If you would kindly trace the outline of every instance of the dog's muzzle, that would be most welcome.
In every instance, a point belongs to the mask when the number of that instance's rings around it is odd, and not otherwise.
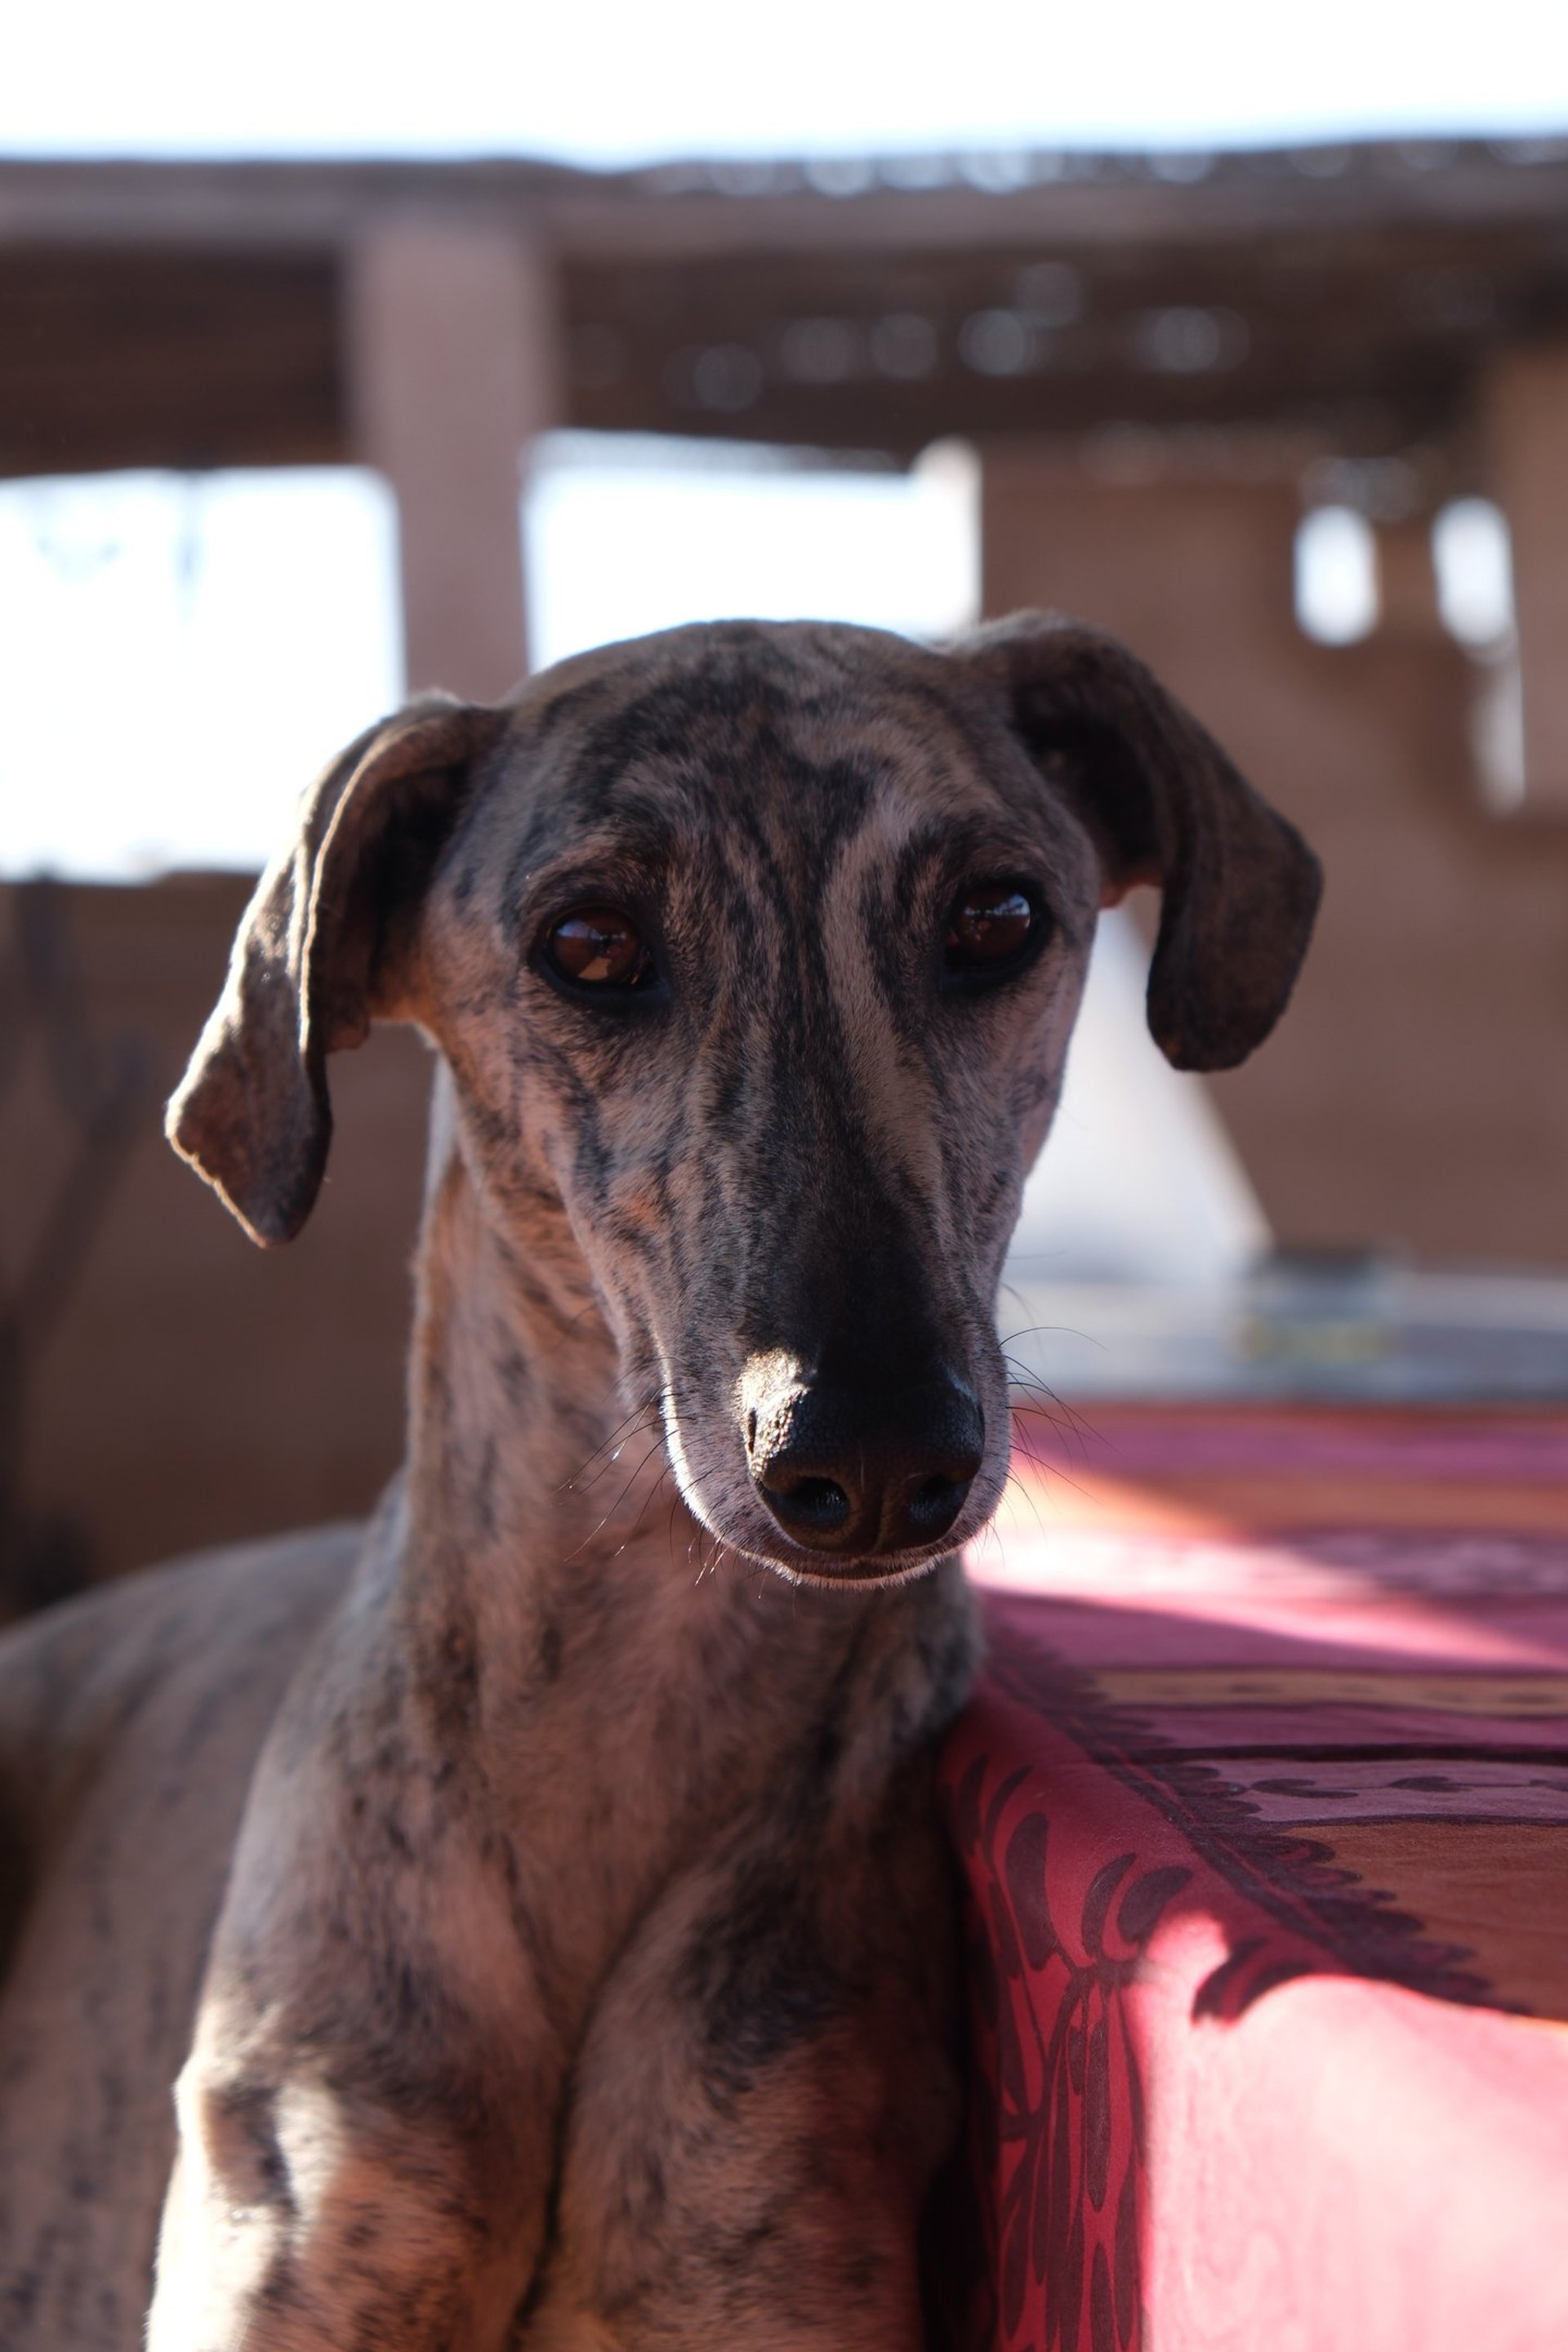
[[[984,1457],[985,1418],[968,1386],[945,1374],[910,1387],[874,1389],[795,1381],[748,1399],[745,1419],[747,1458],[754,1487],[769,1513],[793,1542],[815,1551],[867,1559],[928,1549],[950,1532],[963,1509]]]

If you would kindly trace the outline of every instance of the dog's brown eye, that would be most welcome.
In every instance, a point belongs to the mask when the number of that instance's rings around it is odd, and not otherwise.
[[[950,972],[977,972],[1003,965],[1021,951],[1037,926],[1037,908],[1028,895],[1018,887],[997,887],[965,892],[953,912],[945,942],[945,962]]]
[[[595,907],[577,909],[553,926],[546,940],[546,958],[560,976],[581,987],[626,989],[641,986],[652,972],[652,956],[629,918],[614,908]]]

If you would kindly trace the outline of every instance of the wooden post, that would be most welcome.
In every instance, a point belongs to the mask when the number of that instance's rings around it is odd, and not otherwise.
[[[1415,519],[1379,524],[1375,535],[1379,593],[1378,629],[1384,635],[1416,642],[1437,642],[1442,633],[1429,521],[1424,515]]]
[[[390,481],[398,504],[406,684],[411,692],[437,686],[479,699],[496,699],[518,680],[528,662],[519,505],[526,442],[556,417],[554,303],[548,264],[505,223],[459,213],[398,212],[377,217],[357,239],[347,258],[345,329],[353,422],[358,451]]]
[[[1510,540],[1522,699],[1524,809],[1552,814],[1568,814],[1568,346],[1561,343],[1509,352],[1496,364],[1486,390],[1483,414],[1491,487],[1507,520]]]

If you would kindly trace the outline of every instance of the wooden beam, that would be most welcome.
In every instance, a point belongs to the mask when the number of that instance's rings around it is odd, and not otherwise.
[[[1568,331],[1568,146],[1541,142],[1178,158],[1068,156],[844,165],[698,165],[603,175],[538,164],[0,164],[0,469],[265,463],[340,457],[350,442],[332,317],[340,253],[370,249],[390,219],[426,218],[551,257],[568,341],[563,393],[543,410],[580,426],[784,443],[906,458],[936,437],[1082,435],[1124,426],[1166,433],[1282,429],[1352,457],[1446,442],[1461,466],[1478,376],[1512,343]]]
[[[338,462],[345,453],[334,258],[328,254],[0,247],[0,476],[147,467],[190,468]]]
[[[651,430],[909,454],[948,434],[989,437],[1081,433],[1125,423],[1163,430],[1255,425],[1310,432],[1340,455],[1383,454],[1447,431],[1462,416],[1476,366],[1555,306],[1568,310],[1568,268],[1553,242],[1534,233],[1502,251],[1491,236],[1447,229],[1415,239],[1316,233],[1268,247],[1243,239],[1226,249],[1142,245],[1086,251],[1058,234],[1021,252],[989,243],[964,250],[758,253],[745,260],[679,257],[563,264],[574,420],[605,430]]]
[[[1504,239],[1528,226],[1558,227],[1568,205],[1568,138],[1377,142],[1183,154],[1077,151],[734,162],[680,161],[622,173],[592,172],[519,158],[448,162],[68,162],[0,160],[0,243],[139,243],[336,247],[387,205],[416,204],[500,215],[558,252],[585,258],[698,257],[765,252],[965,248],[987,243],[1015,247],[1061,235],[1087,245],[1271,243],[1283,235],[1326,227],[1343,235],[1486,224]]]

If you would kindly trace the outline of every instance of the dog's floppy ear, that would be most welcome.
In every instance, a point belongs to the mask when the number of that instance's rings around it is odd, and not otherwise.
[[[301,800],[294,838],[263,876],[238,929],[226,985],[165,1117],[168,1139],[217,1191],[255,1241],[268,1245],[292,1239],[310,1212],[321,1182],[332,1124],[324,1067],[329,1052],[363,1043],[374,1015],[401,1011],[420,898],[466,793],[470,762],[498,737],[505,714],[430,696],[365,732],[342,754]]]
[[[1013,726],[1035,758],[1057,778],[1096,841],[1111,897],[1142,880],[1159,885],[1163,901],[1148,988],[1149,1028],[1169,1060],[1180,1069],[1217,1070],[1237,1066],[1268,1035],[1285,1008],[1308,944],[1322,884],[1318,862],[1297,832],[1254,792],[1207,733],[1131,654],[1108,636],[1050,614],[1024,614],[976,633],[952,650],[1001,690]]]

